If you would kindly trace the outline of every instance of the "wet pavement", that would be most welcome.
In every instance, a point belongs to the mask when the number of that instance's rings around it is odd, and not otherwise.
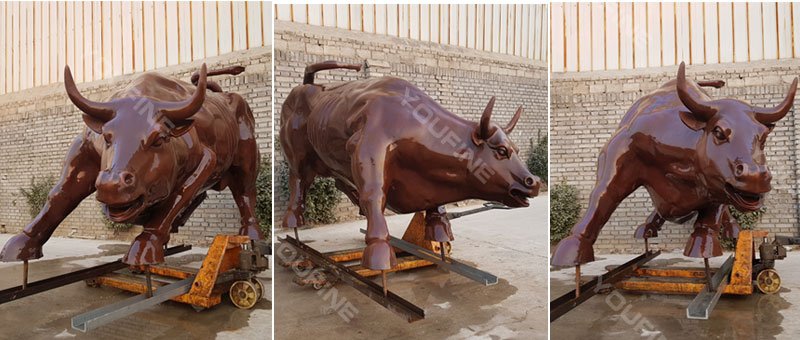
[[[190,306],[170,301],[85,333],[73,330],[70,323],[72,317],[127,298],[134,294],[107,287],[93,288],[81,282],[76,283],[0,305],[0,339],[216,339],[252,338],[269,339],[271,332],[271,274],[262,272],[259,277],[266,290],[264,296],[252,310],[242,310],[233,306],[225,295],[221,304],[209,309],[197,312]],[[66,273],[119,259],[128,249],[128,243],[60,238],[52,238],[43,249],[45,257],[30,263],[30,282]],[[0,263],[0,289],[21,285],[22,263]],[[195,248],[189,251],[168,257],[167,264],[199,268],[207,248]],[[11,235],[0,233],[0,244],[4,244]]]
[[[484,286],[454,273],[448,273],[435,267],[420,268],[404,272],[388,274],[390,290],[425,310],[426,318],[411,324],[344,283],[339,283],[331,289],[316,290],[293,283],[294,273],[289,269],[277,266],[275,273],[275,317],[276,339],[308,339],[337,337],[352,339],[403,339],[414,338],[445,339],[450,338],[505,339],[509,338],[530,339],[547,339],[547,245],[548,239],[547,216],[547,196],[532,199],[530,207],[510,210],[492,210],[452,220],[452,228],[455,236],[452,257],[500,277],[502,281],[492,286]],[[366,222],[362,220],[304,230],[300,230],[300,239],[322,252],[363,247],[364,240],[358,228],[365,228]],[[400,215],[387,218],[391,234],[401,237],[412,215]],[[477,206],[458,208],[463,211]]]
[[[781,290],[775,295],[766,295],[756,292],[749,296],[722,295],[709,320],[689,320],[686,316],[686,308],[695,296],[686,295],[637,294],[618,291],[596,295],[551,324],[551,335],[553,339],[577,339],[582,338],[622,340],[627,339],[682,339],[686,338],[711,339],[795,339],[800,332],[800,309],[796,303],[800,300],[800,275],[796,269],[800,267],[800,252],[794,251],[784,260],[776,261],[776,268],[783,281]],[[597,255],[597,261],[580,267],[584,279],[604,273],[606,266],[621,264],[633,258],[635,254],[623,255]],[[574,269],[551,270],[551,294],[553,299],[574,289]],[[662,254],[650,263],[655,266],[704,267],[701,259],[685,258],[680,251]],[[712,267],[719,267],[729,254],[710,260]]]

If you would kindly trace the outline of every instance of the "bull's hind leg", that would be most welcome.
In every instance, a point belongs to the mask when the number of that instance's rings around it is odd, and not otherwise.
[[[42,246],[50,237],[59,224],[78,206],[81,201],[95,191],[95,181],[99,171],[99,156],[87,138],[80,136],[74,140],[69,151],[59,180],[49,193],[46,203],[38,215],[25,227],[23,231],[10,239],[5,245],[0,255],[0,259],[4,262],[29,260],[42,257]]]
[[[449,219],[447,218],[445,208],[443,205],[436,208],[426,210],[425,215],[425,240],[440,242],[448,242],[454,240]]]
[[[630,194],[639,186],[637,161],[630,154],[626,145],[620,145],[618,141],[612,140],[601,153],[598,159],[598,165],[597,182],[590,196],[586,212],[582,219],[572,228],[571,235],[559,242],[551,259],[551,265],[556,266],[574,266],[594,261],[593,245],[597,238],[600,231],[622,200]]]
[[[638,226],[634,234],[634,238],[639,239],[643,239],[645,243],[645,251],[649,251],[648,238],[658,237],[658,231],[660,231],[665,221],[665,220],[655,209],[649,216],[646,221],[646,222]]]
[[[395,253],[389,242],[389,233],[387,224],[384,214],[386,203],[386,183],[384,166],[386,161],[387,143],[378,140],[363,138],[357,144],[352,163],[352,169],[355,183],[359,192],[359,205],[367,220],[367,229],[365,240],[367,244],[362,259],[362,266],[374,270],[388,270],[397,265]]]
[[[257,158],[250,164],[245,164],[241,167],[232,168],[230,172],[232,179],[229,183],[232,195],[240,212],[241,221],[241,226],[239,232],[240,235],[246,235],[253,240],[262,240],[265,238],[263,233],[260,228],[258,219],[255,213],[257,202],[257,195],[256,178],[258,174]]]

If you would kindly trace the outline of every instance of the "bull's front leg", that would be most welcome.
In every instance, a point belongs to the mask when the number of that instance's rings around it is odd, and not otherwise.
[[[590,196],[586,212],[582,218],[571,230],[571,235],[560,241],[555,250],[551,259],[551,265],[559,267],[574,266],[594,261],[593,246],[602,228],[609,219],[621,201],[633,192],[639,185],[639,173],[643,167],[636,161],[635,157],[623,140],[612,140],[600,154],[598,158],[598,165],[597,182]]]
[[[387,149],[387,143],[374,140],[368,140],[364,138],[358,143],[352,161],[352,169],[355,183],[359,193],[359,205],[367,220],[367,229],[365,240],[367,244],[362,257],[362,266],[374,270],[388,270],[397,265],[394,249],[390,246],[388,226],[384,214],[386,202],[386,194],[385,165]]]
[[[75,139],[70,148],[59,180],[49,193],[45,205],[37,216],[18,234],[11,238],[5,245],[0,255],[0,259],[4,262],[29,260],[43,257],[42,246],[49,239],[56,228],[80,203],[84,199],[95,191],[95,181],[99,172],[99,155],[94,148],[90,139],[85,134]]]
[[[216,154],[208,148],[204,148],[203,156],[196,169],[176,191],[168,198],[164,209],[156,213],[154,217],[144,225],[144,230],[135,238],[128,252],[123,259],[124,264],[135,266],[164,263],[164,246],[169,241],[171,228],[177,218],[184,209],[188,207],[208,181],[216,165]]]
[[[723,219],[727,213],[727,207],[723,204],[706,208],[700,211],[694,223],[694,229],[686,245],[684,252],[684,256],[699,258],[707,258],[720,256],[723,254],[721,244],[719,238],[720,229]]]

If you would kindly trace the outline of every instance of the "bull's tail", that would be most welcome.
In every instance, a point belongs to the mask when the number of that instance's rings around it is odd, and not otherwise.
[[[233,66],[225,68],[211,70],[207,72],[207,77],[219,75],[237,75],[245,71],[245,67],[241,66]],[[212,81],[207,81],[207,89],[208,89],[214,92],[223,92],[220,86],[216,83]],[[199,71],[192,74],[191,81],[193,85],[197,86],[199,79]]]
[[[348,69],[357,71],[361,71],[361,65],[351,64],[341,64],[336,61],[331,60],[309,65],[305,69],[303,84],[314,84],[315,77],[315,73],[320,71],[334,69]]]
[[[697,84],[702,87],[713,87],[718,89],[724,86],[725,85],[725,81],[721,80],[716,80],[712,81],[698,81]]]

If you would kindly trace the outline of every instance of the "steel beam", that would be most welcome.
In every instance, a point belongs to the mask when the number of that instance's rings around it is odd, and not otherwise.
[[[147,294],[140,294],[107,306],[73,317],[71,321],[72,328],[79,331],[84,332],[95,329],[105,324],[133,314],[178,296],[188,293],[191,288],[195,277],[191,277],[174,283],[159,287],[156,289],[151,297],[147,297]]]
[[[649,251],[611,270],[600,276],[596,277],[590,281],[581,285],[577,295],[575,289],[550,302],[550,322],[554,321],[587,300],[596,294],[597,292],[606,287],[611,288],[614,284],[623,280],[634,273],[634,271],[659,255],[662,251]]]
[[[395,237],[390,236],[389,244],[393,246],[422,259],[433,263],[441,267],[470,279],[477,282],[488,286],[498,283],[499,279],[494,275],[450,258],[448,262],[442,261],[440,255],[434,253],[429,250]],[[366,233],[366,230],[360,229],[361,233]]]
[[[17,286],[0,291],[0,304],[6,303],[18,299],[60,287],[76,282],[92,278],[128,267],[129,266],[121,262],[121,260],[83,269],[73,272],[41,280],[27,284],[27,287],[23,289],[23,286]],[[182,252],[187,251],[191,249],[191,245],[178,245],[165,250],[165,256],[173,255]]]
[[[707,284],[689,305],[686,310],[688,319],[696,319],[707,320],[710,314],[713,310],[721,295],[725,289],[727,284],[727,279],[733,269],[734,256],[730,256],[721,267],[712,277],[709,283],[711,287]]]
[[[410,323],[419,320],[424,319],[426,313],[422,309],[390,291],[384,292],[383,287],[368,279],[358,274],[345,266],[334,261],[307,245],[290,236],[286,236],[281,242],[285,242],[303,254],[318,267],[330,273],[381,305],[403,317]]]

